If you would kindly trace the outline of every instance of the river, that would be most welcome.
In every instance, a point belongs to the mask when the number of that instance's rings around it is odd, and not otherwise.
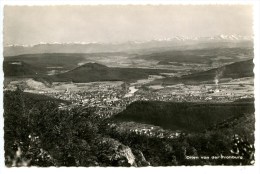
[[[138,90],[138,89],[134,87],[136,86],[130,86],[129,89],[130,91],[123,97],[129,97],[133,96],[135,92],[139,91]]]

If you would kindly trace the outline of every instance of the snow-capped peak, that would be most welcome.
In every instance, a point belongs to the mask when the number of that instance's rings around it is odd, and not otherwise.
[[[144,44],[148,42],[154,42],[152,41],[159,42],[175,42],[194,41],[198,42],[201,41],[244,41],[248,41],[253,39],[253,37],[251,36],[244,36],[233,34],[234,35],[229,35],[219,34],[221,35],[203,37],[199,37],[181,36],[170,37],[164,38],[160,38],[151,40],[141,41],[137,41],[119,42],[109,43],[89,42],[80,41],[76,42],[48,42],[50,43],[44,42],[39,42],[39,44],[30,45],[23,44],[25,45],[11,44],[6,45],[6,47],[33,47],[39,45],[81,45],[100,44],[110,44],[115,45],[128,43],[135,44]]]

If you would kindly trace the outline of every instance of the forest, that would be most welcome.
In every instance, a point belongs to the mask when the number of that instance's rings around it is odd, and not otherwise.
[[[26,93],[19,89],[15,91],[4,91],[4,133],[5,163],[7,167],[16,166],[38,166],[42,167],[53,166],[123,166],[127,167],[156,166],[191,165],[252,165],[254,162],[254,137],[251,132],[254,131],[254,114],[244,114],[238,118],[230,118],[227,122],[219,123],[210,129],[199,132],[185,134],[175,139],[149,137],[142,135],[138,135],[131,132],[121,132],[116,129],[112,129],[106,125],[116,122],[114,118],[104,119],[94,117],[92,108],[76,107],[66,110],[59,110],[57,106],[65,101],[55,99],[40,95]],[[221,159],[217,160],[209,159],[202,159],[201,156],[220,156],[222,155],[229,155],[241,157],[243,159]],[[189,160],[186,156],[198,156],[199,160]]]
[[[254,102],[246,102],[224,103],[206,103],[178,102],[149,101],[138,101],[129,105],[126,110],[114,116],[116,120],[128,121],[132,121],[151,124],[163,127],[163,128],[175,130],[180,130],[190,132],[200,132],[207,128],[223,121],[229,118],[236,117],[240,117],[245,114],[254,114]]]

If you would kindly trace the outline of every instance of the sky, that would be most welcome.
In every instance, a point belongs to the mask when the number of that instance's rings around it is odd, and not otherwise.
[[[155,39],[171,38],[175,36],[202,37],[203,36],[214,36],[222,34],[226,35],[237,34],[235,35],[249,36],[253,35],[253,13],[252,6],[248,5],[156,5],[129,5],[125,6],[121,5],[74,6],[69,5],[65,6],[4,6],[4,45],[12,44],[25,45],[37,44],[41,42],[51,43],[56,42],[101,42],[105,43],[133,41],[145,41]]]

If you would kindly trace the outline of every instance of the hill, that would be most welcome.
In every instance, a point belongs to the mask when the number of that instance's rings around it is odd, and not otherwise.
[[[87,63],[74,69],[70,71],[63,73],[51,76],[49,77],[54,81],[60,81],[58,82],[70,81],[80,83],[86,82],[103,81],[135,81],[139,79],[143,79],[148,78],[149,75],[159,75],[160,73],[173,72],[173,70],[153,69],[131,68],[125,68],[109,67],[96,63]]]
[[[207,71],[200,72],[182,76],[177,78],[176,77],[172,77],[166,78],[162,80],[164,85],[176,84],[179,83],[189,84],[208,83],[216,83],[216,81],[220,81],[225,78],[230,78],[235,79],[245,77],[253,77],[254,75],[253,70],[254,66],[253,59],[252,59],[244,61],[238,62],[237,62],[227,65],[217,68],[212,69]]]
[[[20,92],[21,95],[22,93],[21,97],[28,106],[35,104],[47,102],[52,102],[56,104],[62,104],[60,103],[66,104],[70,104],[71,102],[69,101],[55,98],[44,95],[31,93],[27,92],[15,91],[5,91],[4,93],[5,101],[4,99],[4,104],[12,104],[10,99],[12,95],[16,95]]]
[[[206,129],[215,124],[222,122],[227,119],[233,117],[240,117],[246,114],[250,113],[254,113],[254,104],[246,102],[246,103],[208,103],[184,103],[172,102],[150,101],[139,101],[131,104],[122,112],[114,116],[114,120],[127,121],[133,121],[141,123],[152,124],[158,126],[160,126],[165,129],[178,130],[190,132],[200,132]]]
[[[4,76],[7,77],[33,77],[38,76],[42,73],[43,69],[39,67],[33,66],[22,61],[4,61],[3,64]]]

